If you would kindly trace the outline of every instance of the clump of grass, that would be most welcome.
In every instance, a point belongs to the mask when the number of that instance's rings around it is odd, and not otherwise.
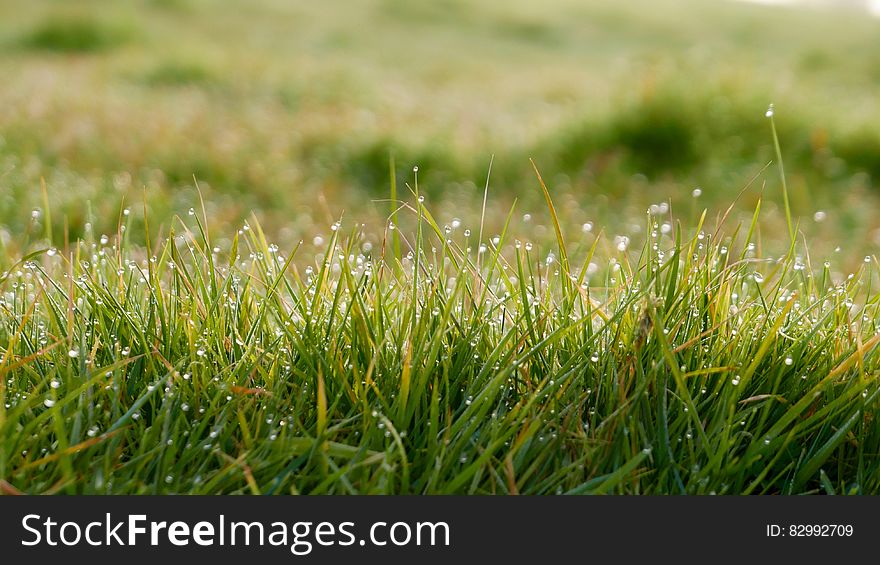
[[[420,163],[424,171],[429,171],[431,176],[428,191],[430,196],[436,196],[456,178],[464,177],[469,173],[467,164],[459,162],[454,156],[449,144],[439,139],[428,141],[417,145],[390,138],[370,140],[366,143],[341,143],[324,140],[317,140],[305,152],[305,158],[316,168],[333,172],[366,192],[379,196],[384,193],[384,186],[388,177],[388,154],[394,155],[396,160],[403,163]],[[400,175],[397,182],[403,182],[404,178]]]
[[[82,15],[62,16],[55,15],[45,20],[23,38],[22,42],[24,46],[32,49],[68,53],[89,53],[109,50],[119,46],[131,40],[134,35],[133,29],[129,26]]]
[[[615,119],[608,125],[608,141],[609,145],[623,148],[636,167],[652,172],[664,169],[674,169],[693,165],[697,160],[698,155],[699,129],[703,119],[698,115],[696,107],[692,104],[683,104],[675,97],[651,95],[640,100],[635,108],[626,108],[615,115]]]
[[[420,23],[426,22],[437,23],[470,21],[468,16],[469,8],[466,2],[459,0],[441,0],[428,4],[414,4],[400,0],[382,0],[378,5],[380,11],[385,15],[396,20]]]
[[[875,181],[880,178],[880,139],[875,130],[863,127],[845,137],[836,147],[837,153],[852,170],[867,172]]]
[[[647,210],[643,242],[566,233],[557,219],[551,191],[541,182],[557,244],[541,249],[517,236],[512,214],[499,234],[440,224],[425,206],[417,182],[396,215],[409,218],[410,232],[389,224],[380,234],[335,222],[316,254],[275,246],[254,220],[225,243],[211,236],[201,210],[174,222],[167,235],[140,246],[131,243],[132,214],[125,213],[115,234],[86,237],[64,248],[27,252],[3,274],[0,325],[0,476],[11,488],[33,493],[741,493],[880,492],[880,430],[876,425],[880,333],[875,262],[870,258],[850,276],[836,276],[829,263],[819,267],[796,240],[776,255],[761,242],[760,204],[750,225],[726,227],[726,214],[685,227],[666,205]],[[400,252],[389,242],[399,233]]]
[[[731,80],[701,83],[699,88],[689,88],[678,75],[671,78],[662,73],[648,75],[637,89],[629,85],[617,94],[611,111],[583,116],[582,120],[564,124],[530,149],[567,172],[578,173],[592,165],[597,172],[606,171],[612,175],[640,173],[652,178],[705,178],[720,171],[749,170],[766,157],[769,161],[776,153],[766,134],[766,125],[754,108],[761,104],[752,90],[743,89],[740,83]],[[811,123],[808,109],[793,111],[789,108],[790,117],[780,126],[779,135],[785,141],[790,162],[798,165],[801,172],[812,171],[824,148],[810,139],[829,136],[828,143],[834,145],[842,137],[838,134],[828,135]],[[717,167],[723,160],[724,168]]]
[[[179,61],[175,60],[164,62],[158,65],[145,75],[144,79],[146,83],[152,86],[209,86],[215,84],[218,80],[218,75],[209,65],[194,61]]]
[[[150,0],[149,5],[153,6],[160,9],[179,12],[187,12],[193,10],[194,6],[191,0]]]
[[[565,37],[562,30],[552,25],[543,22],[521,19],[511,18],[500,21],[496,25],[495,31],[501,36],[509,38],[517,41],[550,47],[557,47],[565,42]]]

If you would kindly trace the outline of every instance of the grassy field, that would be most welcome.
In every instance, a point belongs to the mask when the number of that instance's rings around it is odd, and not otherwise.
[[[880,431],[874,419],[878,405],[878,264],[873,254],[880,240],[880,108],[876,106],[878,22],[862,14],[697,1],[478,3],[471,0],[290,3],[281,1],[144,0],[76,3],[0,1],[0,182],[0,493],[837,493],[880,493]]]

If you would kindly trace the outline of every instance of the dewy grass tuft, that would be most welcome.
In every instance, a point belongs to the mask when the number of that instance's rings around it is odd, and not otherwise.
[[[761,254],[759,204],[749,229],[708,228],[705,212],[690,229],[666,205],[648,211],[642,247],[610,245],[601,235],[584,244],[566,243],[546,185],[538,174],[557,238],[552,250],[520,244],[513,209],[499,234],[474,242],[452,227],[440,228],[414,182],[411,202],[393,204],[394,216],[415,215],[417,232],[383,248],[369,247],[364,226],[335,223],[314,258],[269,242],[257,220],[248,221],[230,241],[210,237],[206,210],[176,219],[167,234],[141,247],[126,237],[134,219],[127,213],[114,236],[88,234],[61,250],[26,252],[2,277],[0,388],[0,477],[12,488],[32,493],[729,493],[880,492],[880,461],[864,455],[880,450],[880,430],[874,421],[878,398],[878,303],[873,262],[864,262],[852,275],[835,280],[826,267],[813,275],[806,249],[793,240],[781,259]]]

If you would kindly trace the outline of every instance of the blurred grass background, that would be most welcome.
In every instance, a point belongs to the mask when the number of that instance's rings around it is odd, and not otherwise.
[[[40,179],[46,180],[56,237],[81,235],[87,222],[97,231],[112,231],[124,205],[141,218],[143,200],[154,222],[199,205],[193,177],[198,179],[215,231],[235,229],[253,210],[281,242],[313,238],[340,215],[380,228],[388,213],[389,153],[396,157],[398,183],[412,182],[412,166],[419,165],[419,183],[440,220],[477,221],[489,160],[494,154],[488,229],[498,229],[513,201],[542,228],[542,203],[528,159],[535,158],[569,226],[638,226],[648,205],[669,199],[679,215],[726,208],[754,175],[756,181],[736,206],[750,212],[764,189],[772,237],[774,218],[782,222],[778,181],[769,126],[763,112],[774,102],[795,213],[815,252],[828,253],[840,245],[855,261],[880,242],[880,108],[880,21],[858,10],[761,6],[720,0],[586,1],[383,0],[300,2],[277,0],[147,0],[111,1],[1,0],[0,9],[0,222],[5,244],[32,227],[31,210],[41,210]]]

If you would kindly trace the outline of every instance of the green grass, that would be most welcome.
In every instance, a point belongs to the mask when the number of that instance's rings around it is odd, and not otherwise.
[[[22,44],[30,49],[67,53],[89,53],[105,51],[124,44],[131,39],[134,34],[133,30],[128,26],[117,25],[88,17],[77,16],[71,17],[55,17],[46,20],[22,39]]]
[[[876,260],[869,258],[847,277],[828,264],[816,266],[802,242],[767,250],[762,242],[759,209],[750,225],[727,225],[727,214],[686,224],[661,204],[644,216],[643,246],[599,235],[564,233],[548,189],[544,191],[557,244],[541,248],[518,238],[514,210],[498,234],[435,222],[415,181],[398,216],[414,228],[401,236],[402,253],[393,253],[391,223],[380,234],[335,221],[326,240],[280,250],[252,220],[222,245],[210,237],[201,209],[177,220],[147,247],[131,243],[135,212],[124,213],[115,234],[86,236],[62,249],[38,250],[45,235],[35,223],[34,241],[17,241],[25,255],[3,275],[1,392],[7,400],[0,412],[0,476],[7,491],[106,493],[880,493],[880,432],[874,419],[878,404],[878,281]]]
[[[171,60],[159,65],[144,77],[145,83],[156,86],[186,86],[209,85],[217,81],[217,76],[208,65],[195,61],[182,61]]]

